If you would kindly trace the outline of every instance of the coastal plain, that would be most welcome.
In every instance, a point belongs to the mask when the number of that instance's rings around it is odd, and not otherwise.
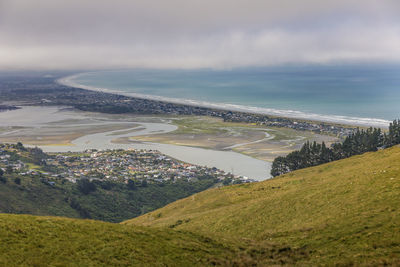
[[[224,122],[222,119],[202,116],[181,116],[176,118],[171,118],[171,123],[179,128],[175,131],[162,134],[155,134],[144,136],[136,136],[131,139],[143,141],[197,147],[218,150],[230,150],[250,156],[265,161],[273,161],[274,157],[285,155],[292,151],[300,148],[305,141],[315,141],[320,142],[324,141],[328,145],[338,140],[336,137],[318,134],[307,131],[300,131],[287,128],[265,127],[251,123]]]
[[[115,135],[111,142],[118,144],[140,143],[145,142],[169,144],[181,146],[196,147],[222,151],[232,151],[244,154],[265,161],[271,161],[277,156],[284,155],[300,147],[306,141],[325,142],[329,144],[338,140],[336,137],[285,128],[265,127],[250,123],[225,122],[221,119],[207,116],[159,115],[150,116],[126,114],[107,114],[79,111],[64,107],[23,107],[22,109],[0,113],[0,142],[10,143],[21,142],[28,145],[37,146],[71,146],[74,140],[92,134],[105,133],[109,136]],[[140,127],[140,123],[157,123],[168,124],[175,127],[165,131],[154,129],[142,135],[133,135]]]

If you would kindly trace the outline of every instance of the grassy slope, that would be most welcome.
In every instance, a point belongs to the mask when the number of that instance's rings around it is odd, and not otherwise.
[[[137,226],[133,227],[124,225],[96,221],[49,217],[40,217],[25,215],[0,214],[0,266],[108,266],[131,265],[144,266],[151,265],[174,266],[207,265],[213,263],[230,264],[234,254],[234,250],[210,239],[192,233],[153,229]]]
[[[301,170],[266,182],[212,189],[173,203],[161,209],[122,224],[114,224],[96,221],[22,215],[0,214],[0,266],[35,265],[103,266],[118,265],[164,265],[181,266],[218,264],[231,265],[235,263],[247,266],[256,261],[265,264],[292,264],[296,262],[301,265],[363,264],[370,265],[389,264],[400,265],[400,148],[396,147],[383,151],[368,154],[312,168]]]
[[[90,218],[100,220],[112,222],[120,222],[124,220],[138,216],[146,212],[163,206],[178,199],[206,189],[214,185],[214,181],[210,179],[193,182],[181,182],[164,184],[163,186],[150,184],[146,187],[138,187],[134,190],[129,190],[125,184],[121,183],[116,183],[111,189],[106,190],[97,185],[97,190],[86,195],[78,190],[76,184],[69,183],[61,184],[58,180],[55,186],[50,186],[43,183],[36,177],[12,175],[6,174],[7,180],[5,184],[0,181],[0,213],[27,214],[40,215],[61,216],[75,218],[83,217],[79,211],[71,207],[69,199],[73,199],[80,205],[81,209],[86,211]],[[15,177],[21,178],[21,184],[19,185],[14,182]]]
[[[362,155],[316,167],[300,170],[275,179],[263,182],[209,190],[175,202],[163,208],[126,222],[130,225],[144,225],[162,227],[172,227],[179,230],[187,230],[215,238],[230,237],[237,242],[251,240],[261,246],[266,242],[280,247],[287,245],[292,252],[297,250],[308,255],[299,259],[300,263],[313,264],[381,264],[388,263],[400,265],[400,147],[396,147],[386,150]]]

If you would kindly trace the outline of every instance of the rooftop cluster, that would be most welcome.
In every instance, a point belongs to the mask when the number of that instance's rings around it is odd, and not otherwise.
[[[39,149],[25,148],[22,145],[0,144],[0,168],[5,172],[13,172],[22,175],[37,175],[49,182],[55,179],[65,179],[75,184],[79,179],[100,180],[107,180],[125,183],[133,182],[140,183],[161,183],[167,181],[174,182],[180,180],[191,182],[205,177],[214,179],[218,182],[225,184],[251,182],[252,180],[246,177],[236,176],[218,169],[190,164],[171,158],[154,150],[107,150],[103,151],[89,150],[78,153],[57,153],[48,155],[44,153]]]

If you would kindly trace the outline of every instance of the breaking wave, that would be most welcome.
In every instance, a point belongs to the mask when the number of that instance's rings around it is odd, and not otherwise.
[[[89,73],[82,73],[59,79],[57,82],[64,85],[88,90],[105,92],[118,94],[137,98],[167,102],[178,104],[182,104],[201,107],[226,110],[268,115],[287,118],[308,120],[322,122],[351,125],[356,126],[370,126],[387,128],[390,122],[387,120],[375,118],[369,118],[334,115],[329,115],[305,112],[293,110],[285,110],[250,106],[233,104],[202,101],[189,99],[173,98],[161,96],[142,94],[113,89],[90,86],[77,83],[74,80],[80,76]]]

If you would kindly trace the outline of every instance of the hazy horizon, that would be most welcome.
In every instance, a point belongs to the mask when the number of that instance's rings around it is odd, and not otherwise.
[[[202,68],[227,69],[240,67],[269,66],[288,64],[353,64],[400,63],[400,2],[392,0],[372,0],[360,1],[356,0],[320,1],[315,0],[291,1],[234,1],[192,1],[176,0],[160,2],[154,1],[130,1],[118,0],[114,1],[96,0],[79,1],[43,0],[34,1],[22,0],[0,0],[0,70],[46,70],[146,68],[172,68],[191,69]]]

